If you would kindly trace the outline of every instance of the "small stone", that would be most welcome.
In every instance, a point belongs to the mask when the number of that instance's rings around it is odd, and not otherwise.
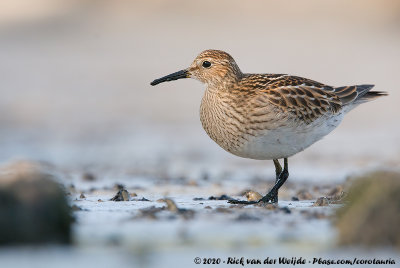
[[[178,208],[174,201],[171,199],[168,198],[164,199],[160,199],[167,204],[167,210],[173,212],[178,212],[179,209]]]
[[[137,197],[137,194],[135,193],[130,193],[130,196],[133,197]]]
[[[319,198],[314,202],[313,206],[329,206],[329,202],[327,198],[325,197],[321,197]]]
[[[251,191],[247,191],[245,195],[248,201],[256,201],[260,200],[263,196],[257,192],[250,190]]]
[[[285,213],[286,214],[290,214],[291,212],[291,210],[286,206],[284,207],[279,208],[279,210]]]
[[[109,200],[114,201],[128,201],[130,200],[129,193],[128,191],[123,189],[124,190],[119,190],[116,195],[112,198]]]
[[[193,198],[193,201],[201,201],[205,199],[203,198],[199,197],[201,198],[195,197],[197,198]]]
[[[299,198],[295,196],[294,196],[290,199],[293,201],[299,201]]]
[[[211,196],[207,199],[210,200],[232,200],[233,198],[228,196],[224,194],[218,197]]]
[[[87,197],[83,194],[85,193],[81,193],[79,198],[84,199]]]
[[[96,200],[99,202],[105,202],[101,199]]]
[[[210,206],[205,206],[204,209],[212,209],[212,207]]]

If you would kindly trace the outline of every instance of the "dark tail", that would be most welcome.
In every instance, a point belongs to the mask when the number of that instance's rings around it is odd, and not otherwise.
[[[367,92],[361,97],[356,99],[357,102],[364,102],[373,100],[379,97],[386,96],[388,96],[388,93],[383,91],[369,91],[371,92]]]
[[[335,88],[335,94],[339,97],[342,102],[343,105],[355,103],[353,104],[357,104],[369,101],[377,98],[383,96],[388,96],[387,92],[379,91],[369,91],[375,86],[366,84],[362,85],[348,86]]]

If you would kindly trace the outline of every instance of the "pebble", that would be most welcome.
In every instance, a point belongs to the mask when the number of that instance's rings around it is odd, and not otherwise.
[[[325,197],[321,197],[319,198],[314,202],[313,206],[329,206],[329,202],[327,198]]]
[[[211,196],[207,199],[210,200],[232,200],[233,198],[224,194],[218,197]]]
[[[114,201],[128,201],[130,200],[130,196],[128,191],[124,189],[120,190],[119,190],[116,195],[112,198],[109,200]]]
[[[250,190],[245,193],[245,195],[247,199],[247,201],[256,201],[260,200],[263,196],[257,192],[255,191]]]

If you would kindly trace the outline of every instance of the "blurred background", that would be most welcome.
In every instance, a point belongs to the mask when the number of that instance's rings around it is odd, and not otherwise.
[[[206,49],[222,49],[233,56],[243,72],[264,73],[286,73],[305,77],[334,86],[361,84],[376,84],[375,89],[388,92],[389,96],[360,106],[348,114],[340,126],[321,141],[290,159],[291,171],[290,181],[294,183],[343,181],[349,175],[379,168],[400,168],[399,82],[400,72],[400,0],[354,0],[250,1],[227,0],[217,1],[153,0],[149,1],[105,0],[36,0],[26,1],[2,0],[0,6],[0,163],[21,159],[39,161],[77,172],[90,171],[112,183],[122,175],[133,181],[135,176],[162,178],[188,178],[195,181],[206,177],[215,180],[226,179],[250,185],[249,178],[274,179],[273,162],[241,159],[222,150],[206,134],[200,124],[198,111],[205,85],[190,79],[182,80],[153,87],[149,84],[152,80],[187,67],[200,52]],[[310,237],[307,231],[302,234]]]
[[[1,80],[0,117],[0,161],[24,158],[49,161],[53,163],[72,166],[104,166],[118,168],[141,169],[151,173],[161,166],[169,172],[185,173],[189,164],[193,169],[208,170],[226,169],[231,172],[246,167],[257,172],[272,168],[272,163],[242,159],[229,155],[210,140],[202,129],[199,119],[199,107],[204,88],[199,82],[188,79],[155,87],[148,85],[153,79],[187,67],[198,53],[206,49],[221,49],[230,53],[244,72],[269,73],[286,73],[302,76],[335,86],[371,83],[376,85],[376,90],[388,91],[390,96],[361,106],[347,115],[341,126],[323,140],[290,160],[295,173],[304,178],[315,176],[306,169],[312,163],[311,171],[318,167],[340,172],[381,165],[399,166],[400,153],[400,129],[397,118],[400,111],[398,84],[400,52],[400,2],[395,0],[340,1],[254,1],[250,4],[239,1],[205,1],[199,2],[154,0],[150,1],[33,0],[29,1],[2,1],[0,11],[0,76]]]

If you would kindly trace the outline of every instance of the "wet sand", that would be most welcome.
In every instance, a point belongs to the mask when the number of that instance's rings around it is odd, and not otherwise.
[[[166,266],[187,267],[194,264],[194,257],[317,257],[331,258],[365,256],[393,257],[399,254],[388,251],[369,252],[359,249],[335,249],[336,235],[330,218],[340,203],[320,207],[312,205],[320,197],[326,197],[337,185],[343,185],[347,177],[376,169],[400,169],[400,145],[398,73],[400,38],[398,24],[398,4],[394,1],[342,2],[323,6],[317,1],[287,4],[258,1],[244,9],[238,1],[229,1],[230,8],[226,9],[226,2],[207,1],[192,6],[183,1],[119,2],[96,4],[84,1],[69,1],[62,4],[30,7],[32,14],[23,20],[2,15],[0,23],[0,71],[2,83],[0,105],[0,163],[18,159],[42,161],[46,168],[54,172],[69,192],[71,204],[75,206],[74,245],[70,247],[18,248],[1,248],[0,253],[0,266],[89,267],[96,261],[96,267],[125,266],[157,267]],[[273,161],[257,161],[235,157],[222,150],[207,137],[199,122],[198,111],[204,88],[200,83],[189,80],[152,88],[149,84],[153,79],[186,67],[198,52],[210,48],[226,50],[233,55],[244,72],[286,73],[307,77],[335,86],[366,83],[376,84],[376,90],[388,91],[390,96],[361,106],[348,114],[338,129],[305,151],[289,159],[290,177],[281,192],[280,204],[275,208],[249,207],[232,207],[224,200],[208,200],[212,196],[226,195],[237,198],[247,189],[264,194],[274,181]],[[109,201],[118,191],[114,184],[122,184],[128,192],[138,194],[127,202]],[[168,204],[156,200],[170,197],[186,213],[161,209]]]

